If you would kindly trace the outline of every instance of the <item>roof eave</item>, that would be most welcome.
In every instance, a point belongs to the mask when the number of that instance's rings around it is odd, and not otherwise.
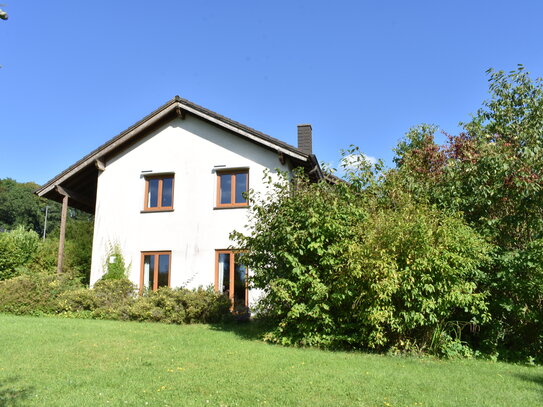
[[[61,173],[49,181],[35,192],[39,196],[43,196],[84,168],[94,164],[96,161],[105,156],[120,145],[137,135],[140,134],[148,128],[151,127],[171,113],[176,101],[173,99],[130,127],[115,137],[111,139],[90,153]]]

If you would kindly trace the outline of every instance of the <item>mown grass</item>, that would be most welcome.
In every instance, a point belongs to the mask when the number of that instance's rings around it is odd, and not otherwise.
[[[0,314],[0,407],[17,406],[305,406],[543,406],[543,368],[472,360],[443,361],[426,358],[381,356],[359,353],[329,352],[312,349],[294,349],[265,344],[255,339],[251,326],[236,325],[214,326],[201,325],[181,326],[145,323],[66,319],[55,317],[22,317]]]

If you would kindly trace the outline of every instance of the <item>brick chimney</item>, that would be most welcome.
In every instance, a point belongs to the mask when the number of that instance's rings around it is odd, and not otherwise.
[[[312,154],[312,128],[310,124],[301,124],[297,126],[298,130],[298,149],[307,154]]]

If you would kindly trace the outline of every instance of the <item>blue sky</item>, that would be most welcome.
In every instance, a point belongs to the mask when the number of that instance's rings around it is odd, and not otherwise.
[[[314,152],[320,160],[336,165],[342,149],[354,143],[367,155],[391,162],[393,146],[411,126],[424,122],[437,124],[450,133],[458,132],[457,122],[467,120],[487,96],[487,77],[484,71],[490,67],[511,71],[521,62],[534,77],[543,75],[543,2],[537,1],[334,1],[127,1],[3,1],[11,19],[0,22],[0,177],[43,183],[177,94],[194,102],[292,144],[296,145],[296,124],[312,123]]]

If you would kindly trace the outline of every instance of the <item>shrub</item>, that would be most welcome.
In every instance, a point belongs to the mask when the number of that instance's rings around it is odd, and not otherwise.
[[[125,278],[124,279],[106,280],[99,280],[92,289],[81,289],[73,291],[69,291],[62,294],[59,299],[59,310],[62,312],[75,313],[79,313],[100,319],[119,319],[123,320],[128,319],[127,313],[127,308],[133,303],[135,295],[135,285],[129,280]]]
[[[489,353],[500,354],[508,359],[521,360],[531,357],[539,363],[543,362],[543,239],[537,239],[528,244],[524,248],[505,252],[496,257],[485,283],[489,287],[490,295],[493,300],[490,304],[490,309],[493,319],[481,331],[483,349]]]
[[[182,288],[174,288],[162,287],[156,291],[148,291],[139,296],[135,294],[135,287],[132,282],[127,279],[117,280],[99,280],[92,289],[80,289],[63,293],[58,300],[60,311],[72,315],[83,315],[101,319],[129,320],[180,324],[189,323],[208,323],[219,322],[229,313],[230,303],[229,299],[211,289],[204,289],[200,288],[193,290]]]
[[[44,272],[52,274],[56,272],[58,257],[58,246],[59,244],[58,239],[48,237],[44,240],[40,241],[36,252],[31,261],[26,264],[24,268],[28,273],[39,273]]]
[[[35,231],[27,231],[22,225],[7,233],[0,233],[0,280],[5,280],[13,277],[19,274],[19,268],[29,262],[37,251],[39,241],[39,237]]]
[[[285,176],[275,183],[268,179],[269,190],[263,197],[251,192],[251,205],[249,233],[245,235],[234,232],[231,237],[237,242],[239,248],[247,251],[241,259],[253,272],[250,284],[264,291],[265,295],[260,304],[261,315],[271,319],[277,328],[266,337],[273,342],[310,346],[330,346],[334,334],[337,330],[337,322],[330,308],[331,304],[338,301],[343,291],[348,293],[349,287],[334,286],[334,281],[342,272],[348,244],[355,236],[352,224],[364,219],[368,212],[359,205],[349,205],[349,189],[342,184],[336,188],[325,183],[312,183],[299,174],[291,183]]]
[[[64,293],[81,287],[79,280],[70,275],[66,275],[56,276],[55,274],[43,273],[24,274],[5,281],[0,281],[0,311],[18,314],[29,314],[56,313],[59,309],[59,299]]]
[[[152,291],[147,292],[142,296],[137,298],[134,303],[129,309],[129,316],[131,320],[163,322],[180,324],[187,323],[212,323],[219,322],[229,313],[230,305],[229,299],[225,296],[215,292],[212,288],[206,289],[199,288],[195,290],[190,290],[183,288],[172,289],[167,287],[163,287],[154,292]]]
[[[185,308],[185,323],[213,323],[220,322],[229,312],[231,304],[227,296],[218,293],[211,287],[205,289],[201,287],[194,290],[180,289],[183,294],[182,298],[182,302]]]
[[[128,311],[130,319],[138,321],[161,322],[181,324],[185,322],[185,310],[182,301],[181,291],[172,289],[166,287],[162,287],[154,292],[152,291],[145,293],[145,295],[138,297]]]
[[[358,238],[350,246],[347,262],[351,261],[350,273],[338,277],[347,286],[351,286],[354,294],[350,302],[350,319],[357,329],[344,338],[349,342],[375,348],[394,346],[398,348],[429,348],[436,330],[450,336],[442,327],[458,327],[457,321],[479,324],[488,320],[486,294],[479,291],[478,286],[483,278],[482,268],[488,260],[489,246],[457,216],[445,214],[434,208],[408,202],[401,207],[380,209],[358,226]],[[460,340],[460,333],[455,339]]]
[[[136,287],[131,281],[126,278],[120,278],[122,279],[102,280],[98,281],[90,291],[93,293],[98,307],[92,313],[93,317],[103,319],[112,319],[125,320],[129,319],[128,314],[129,307],[134,303],[136,296]]]
[[[93,225],[93,221],[89,220],[73,219],[69,219],[66,226],[65,259],[64,265],[65,269],[76,272],[81,276],[84,283],[89,285],[92,253]]]
[[[233,237],[241,249],[248,250],[241,260],[254,272],[250,284],[266,292],[260,307],[275,326],[265,335],[268,340],[288,345],[384,349],[392,347],[400,349],[423,349],[429,347],[435,330],[457,320],[478,323],[487,320],[485,294],[478,291],[478,284],[483,277],[480,269],[488,258],[489,247],[478,234],[464,223],[458,215],[444,213],[435,208],[415,203],[393,185],[382,185],[363,167],[364,173],[353,175],[353,182],[330,185],[323,183],[311,184],[302,178],[295,178],[291,184],[285,181],[272,185],[272,200],[268,197],[254,201],[251,207],[251,221],[248,234],[233,233]]]
[[[70,312],[91,311],[97,308],[98,304],[95,294],[90,289],[86,288],[81,288],[75,290],[67,291],[61,294],[58,299],[58,308],[60,312]]]
[[[64,273],[59,276],[49,273],[26,270],[25,274],[5,281],[0,281],[0,312],[8,312],[16,314],[53,314],[58,313],[71,317],[75,317],[172,323],[176,324],[195,323],[209,323],[220,322],[230,311],[230,300],[225,296],[216,292],[211,288],[206,289],[200,288],[192,290],[181,288],[174,289],[163,287],[155,292],[149,291],[137,296],[135,285],[126,278],[100,280],[90,289],[82,286],[77,273]]]
[[[101,280],[97,282],[92,290],[97,299],[99,306],[115,306],[118,304],[122,304],[134,297],[136,288],[134,284],[127,278],[111,280]]]

